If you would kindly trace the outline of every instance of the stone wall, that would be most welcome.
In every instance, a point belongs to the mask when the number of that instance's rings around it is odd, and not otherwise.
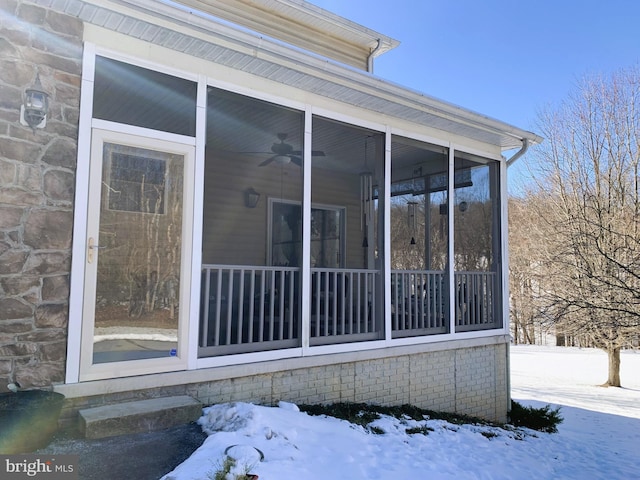
[[[0,0],[0,392],[5,391],[8,382],[17,381],[24,387],[43,387],[64,381],[68,311],[69,283],[78,125],[83,24],[79,20],[22,0]],[[23,92],[35,82],[38,74],[43,87],[50,95],[50,110],[45,128],[33,131],[19,122]]]

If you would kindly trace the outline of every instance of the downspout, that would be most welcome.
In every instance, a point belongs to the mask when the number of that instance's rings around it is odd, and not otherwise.
[[[380,50],[382,46],[382,42],[380,38],[377,41],[377,45],[371,52],[367,58],[367,72],[373,74],[373,61],[376,53]]]
[[[528,139],[524,138],[522,141],[522,145],[521,149],[517,152],[510,158],[507,161],[507,168],[510,166],[523,155],[526,153],[529,147],[530,143]]]

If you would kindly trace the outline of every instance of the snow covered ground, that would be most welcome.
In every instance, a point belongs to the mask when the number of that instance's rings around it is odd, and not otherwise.
[[[516,346],[511,349],[512,397],[525,405],[541,406],[548,404],[560,407],[564,419],[557,434],[531,433],[523,437],[503,430],[469,425],[457,426],[439,420],[403,421],[384,417],[375,424],[386,432],[378,436],[338,419],[308,416],[292,404],[281,403],[279,407],[265,407],[242,403],[216,405],[207,409],[200,422],[210,435],[201,448],[162,480],[212,480],[227,451],[229,455],[241,459],[239,465],[252,465],[250,472],[259,475],[260,480],[284,480],[371,479],[394,480],[435,479],[625,479],[640,478],[640,352],[622,353],[622,389],[598,387],[606,380],[607,356],[599,350],[532,346]],[[427,435],[405,433],[408,427],[426,425],[430,430]]]

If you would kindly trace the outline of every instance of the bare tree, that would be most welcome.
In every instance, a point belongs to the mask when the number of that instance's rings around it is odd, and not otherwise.
[[[538,221],[533,206],[540,205],[542,199],[530,194],[523,197],[509,198],[509,242],[510,259],[509,264],[511,332],[514,343],[534,344],[543,343],[543,339],[550,330],[550,326],[545,317],[541,293],[542,294],[546,276],[542,270],[544,264],[539,245],[544,242],[547,234],[544,230],[546,223]]]
[[[637,338],[640,322],[640,100],[640,70],[632,69],[618,72],[610,77],[586,77],[560,107],[542,112],[539,118],[540,129],[546,140],[537,151],[536,196],[542,200],[531,205],[548,234],[539,247],[543,261],[539,269],[546,274],[541,286],[545,302],[543,313],[553,318],[558,328],[568,335],[586,338],[590,345],[606,350],[609,360],[609,371],[606,386],[620,386],[620,350]]]

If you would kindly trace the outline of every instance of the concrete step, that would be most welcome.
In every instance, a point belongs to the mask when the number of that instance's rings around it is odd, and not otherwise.
[[[173,396],[128,402],[85,409],[79,411],[79,430],[86,438],[93,439],[128,434],[160,430],[174,426],[188,423],[197,420],[202,414],[202,403],[189,396]]]

